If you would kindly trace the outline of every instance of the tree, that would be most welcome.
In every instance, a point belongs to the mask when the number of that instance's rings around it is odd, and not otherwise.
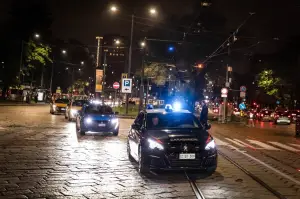
[[[144,74],[145,77],[150,78],[151,78],[154,83],[159,86],[164,86],[168,78],[168,71],[164,64],[155,62],[153,62],[151,63],[145,67]]]
[[[69,87],[68,90],[69,93],[73,93],[74,89],[76,92],[77,90],[79,94],[85,94],[85,89],[88,85],[89,87],[89,83],[86,81],[79,79],[80,80],[75,81],[72,86]]]
[[[258,87],[262,88],[268,95],[273,96],[277,98],[279,98],[279,84],[282,80],[278,77],[275,76],[273,70],[264,70],[258,74]]]
[[[44,66],[49,62],[52,63],[53,60],[49,57],[49,55],[51,52],[51,48],[48,46],[41,44],[38,45],[31,40],[27,43],[26,60],[26,61],[28,68],[33,69],[37,68],[39,65],[43,67]]]

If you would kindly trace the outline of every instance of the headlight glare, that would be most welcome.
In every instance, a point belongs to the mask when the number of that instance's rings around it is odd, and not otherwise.
[[[92,119],[90,118],[86,118],[85,120],[86,124],[91,124],[92,123]]]
[[[217,148],[216,147],[215,142],[216,141],[212,140],[206,145],[205,150],[209,150]]]
[[[112,124],[116,124],[120,121],[116,118],[113,118],[111,121]]]
[[[150,139],[147,140],[149,144],[149,148],[151,149],[155,149],[156,148],[160,150],[164,150],[164,149],[163,145],[154,140]]]
[[[74,115],[78,113],[78,110],[74,109],[71,109],[71,114]]]

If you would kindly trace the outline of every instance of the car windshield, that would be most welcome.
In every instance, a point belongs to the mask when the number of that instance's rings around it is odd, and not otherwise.
[[[169,128],[199,128],[201,125],[194,115],[190,113],[165,113],[167,114],[159,113],[148,113],[147,116],[147,128],[150,129]]]
[[[108,106],[96,105],[91,105],[86,108],[86,113],[97,114],[113,114],[113,112],[112,108]]]
[[[72,105],[75,106],[83,106],[83,104],[87,101],[83,100],[75,100]]]
[[[67,99],[58,99],[54,101],[56,102],[54,103],[62,103],[66,104],[70,101]]]

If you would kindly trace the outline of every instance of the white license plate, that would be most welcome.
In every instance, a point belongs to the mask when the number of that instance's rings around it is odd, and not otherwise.
[[[105,127],[107,125],[103,123],[101,123],[97,125],[100,127]]]
[[[179,159],[195,159],[195,154],[193,153],[188,153],[184,154],[179,154]]]
[[[65,110],[65,108],[61,108],[61,110]]]

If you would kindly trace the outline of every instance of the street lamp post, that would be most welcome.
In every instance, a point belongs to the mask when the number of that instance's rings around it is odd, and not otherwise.
[[[131,24],[130,39],[129,52],[128,65],[128,69],[127,74],[128,72],[128,78],[130,78],[131,69],[132,59],[132,44],[133,38],[134,22],[134,18],[135,18],[134,14],[135,13],[131,14]],[[156,13],[157,13],[155,8],[151,8],[150,7],[149,12],[152,15],[156,15]],[[128,114],[128,94],[126,94],[126,114]],[[109,9],[113,12],[117,12],[118,10],[119,9],[115,6],[113,6]]]

